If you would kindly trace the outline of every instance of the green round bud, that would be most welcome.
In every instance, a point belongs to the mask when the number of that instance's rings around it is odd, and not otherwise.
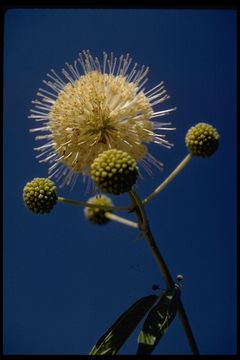
[[[136,182],[138,174],[138,169],[136,161],[126,152],[119,150],[115,149],[111,149],[103,152],[94,160],[90,168],[90,173],[93,180],[98,187],[103,191],[116,195],[130,191],[132,187]]]
[[[91,223],[101,225],[106,223],[110,220],[105,216],[106,211],[109,212],[113,212],[110,210],[106,210],[101,208],[95,207],[91,207],[85,206],[84,211],[85,216]],[[98,205],[109,206],[113,206],[111,199],[104,195],[98,195],[93,197],[92,197],[86,202],[88,203]]]
[[[197,156],[206,157],[210,156],[218,149],[220,136],[216,129],[213,126],[206,123],[199,123],[189,129],[186,135],[185,142],[188,149],[191,154]]]
[[[26,184],[23,190],[23,198],[25,206],[30,210],[35,213],[41,213],[39,214],[49,213],[57,202],[57,198],[56,187],[54,183],[50,179],[44,178],[35,178]]]

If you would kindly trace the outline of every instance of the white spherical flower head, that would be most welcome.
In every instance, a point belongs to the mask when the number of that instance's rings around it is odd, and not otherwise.
[[[53,70],[47,76],[51,79],[43,83],[49,87],[51,91],[40,88],[37,94],[40,99],[33,101],[35,109],[31,110],[31,118],[43,125],[29,131],[42,133],[36,136],[36,140],[42,140],[46,143],[34,149],[40,153],[36,156],[43,162],[50,162],[49,172],[50,178],[54,176],[58,179],[63,179],[61,186],[68,184],[74,184],[79,173],[85,176],[89,176],[89,168],[93,161],[101,152],[113,148],[128,152],[147,172],[151,172],[149,164],[161,168],[162,164],[150,154],[145,144],[152,142],[169,148],[173,145],[166,140],[162,131],[175,129],[170,127],[171,123],[156,122],[155,119],[171,112],[176,108],[160,111],[154,111],[152,107],[169,99],[162,81],[146,93],[143,87],[147,80],[146,75],[149,69],[144,66],[138,68],[137,63],[130,67],[132,60],[128,54],[117,59],[112,52],[109,58],[104,52],[102,65],[97,58],[93,58],[89,51],[83,51],[73,65],[66,64],[69,71],[62,69],[64,79]],[[79,61],[84,73],[80,74],[77,65]]]

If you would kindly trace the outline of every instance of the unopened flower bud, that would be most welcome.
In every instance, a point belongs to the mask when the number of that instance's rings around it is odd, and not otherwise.
[[[198,124],[190,128],[187,133],[185,139],[186,145],[188,149],[191,154],[197,156],[206,157],[210,156],[218,149],[220,136],[216,129],[213,126],[206,123],[198,123]]]
[[[138,174],[138,169],[136,161],[126,152],[119,150],[115,149],[111,149],[103,152],[95,159],[91,166],[90,171],[91,176],[96,185],[103,191],[113,194],[118,195],[130,191],[132,187],[136,182]]]
[[[35,213],[39,213],[43,214],[45,213],[49,213],[57,202],[57,198],[56,187],[54,183],[50,179],[44,178],[35,178],[26,184],[23,190],[23,198],[25,206],[30,210]]]
[[[85,206],[84,211],[85,216],[91,223],[101,225],[106,223],[110,220],[105,216],[106,211],[111,212],[113,212],[111,210],[107,210],[102,208]],[[113,204],[111,200],[111,199],[104,195],[100,195],[92,197],[87,201],[87,202],[91,204],[107,206],[112,206]]]

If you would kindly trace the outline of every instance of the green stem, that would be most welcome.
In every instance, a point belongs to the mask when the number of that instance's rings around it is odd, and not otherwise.
[[[86,207],[99,208],[107,210],[117,211],[121,211],[128,212],[131,210],[131,207],[122,207],[112,206],[108,206],[97,204],[98,205],[85,202],[79,201],[74,200],[65,198],[63,197],[58,197],[58,202],[60,202],[73,205],[81,206]]]
[[[138,211],[136,212],[139,223],[139,227],[144,235],[147,242],[157,263],[160,268],[161,272],[166,284],[170,287],[174,287],[174,282],[172,278],[165,262],[160,252],[154,239],[151,231],[149,225],[141,200],[133,189],[129,193],[133,201],[134,201],[137,206]]]
[[[129,193],[131,199],[136,207],[135,209],[138,220],[139,226],[147,242],[158,265],[165,282],[168,287],[174,287],[174,282],[166,264],[154,239],[144,210],[143,203],[134,190],[131,190]],[[183,305],[180,300],[178,311],[180,320],[181,320],[183,327],[193,354],[199,355],[199,351],[190,325]]]
[[[145,213],[144,208],[141,201],[138,196],[136,192],[133,190],[132,189],[129,193],[129,194],[131,198],[133,203],[133,206],[134,212],[135,210],[138,218],[140,224],[141,222],[141,230],[143,230],[143,228],[146,228],[148,224],[147,223],[147,219]]]
[[[197,344],[194,337],[189,321],[185,310],[183,304],[181,300],[180,301],[178,307],[178,314],[183,327],[189,343],[190,348],[191,348],[193,354],[198,355],[200,355]]]
[[[172,181],[175,177],[187,164],[191,159],[192,157],[193,156],[189,153],[183,160],[175,169],[160,185],[146,198],[142,201],[142,204],[145,205],[162,190]]]
[[[125,225],[127,225],[134,228],[138,228],[138,224],[137,223],[127,219],[121,217],[109,212],[105,212],[104,216],[111,220],[121,223]]]

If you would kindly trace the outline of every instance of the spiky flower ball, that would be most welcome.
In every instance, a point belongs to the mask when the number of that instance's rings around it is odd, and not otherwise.
[[[189,129],[186,135],[185,142],[188,149],[191,154],[196,156],[207,157],[211,156],[219,147],[219,142],[220,136],[216,129],[212,125],[205,123],[199,123]]]
[[[85,216],[91,223],[101,225],[106,223],[110,220],[105,216],[106,211],[109,212],[113,212],[110,210],[106,210],[101,208],[95,207],[91,207],[85,206],[84,211]],[[91,204],[107,206],[113,206],[111,199],[104,195],[100,195],[92,197],[87,201],[87,202]]]
[[[102,190],[112,194],[118,195],[122,193],[130,191],[132,187],[136,182],[138,174],[138,169],[136,161],[127,153],[123,151],[115,149],[111,149],[103,152],[95,159],[90,168],[90,173],[93,180],[98,187]]]
[[[30,130],[35,133],[37,142],[44,141],[34,149],[40,153],[35,157],[40,159],[39,162],[49,162],[49,176],[53,177],[62,182],[60,186],[69,185],[73,187],[79,174],[88,177],[90,165],[100,153],[110,148],[116,148],[127,152],[149,172],[152,165],[161,169],[163,164],[151,154],[148,148],[149,143],[158,144],[170,149],[172,145],[165,136],[165,132],[174,130],[170,122],[158,119],[173,112],[177,108],[164,109],[156,108],[169,98],[162,80],[147,92],[144,85],[147,81],[147,75],[149,68],[144,66],[139,67],[128,54],[117,57],[111,51],[110,55],[104,52],[102,60],[92,56],[89,50],[80,53],[78,58],[73,65],[66,63],[66,68],[62,70],[62,75],[58,75],[53,69],[47,75],[48,80],[43,80],[46,88],[40,88],[37,94],[38,98],[33,101],[34,107],[31,111],[30,117],[36,121],[36,127]]]
[[[41,213],[39,214],[49,213],[57,202],[57,198],[56,187],[53,181],[46,178],[35,178],[26,184],[23,190],[23,198],[25,206],[30,210],[35,213]]]

